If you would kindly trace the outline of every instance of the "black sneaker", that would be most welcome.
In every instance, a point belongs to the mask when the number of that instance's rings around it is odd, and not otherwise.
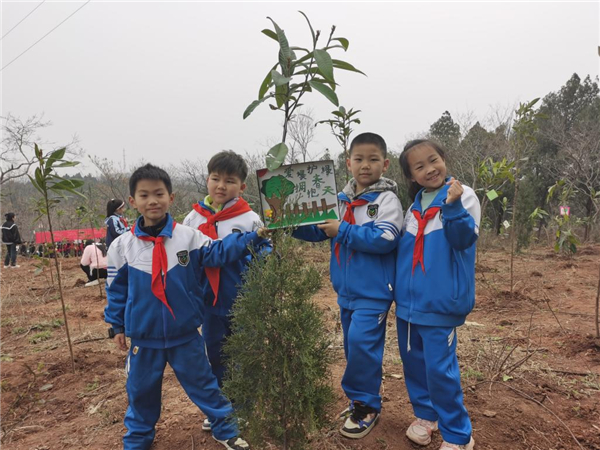
[[[347,419],[352,413],[354,409],[354,405],[353,401],[351,401],[348,407],[341,412],[338,417],[341,419]]]
[[[346,420],[343,427],[339,430],[341,434],[346,437],[356,439],[362,438],[368,434],[374,428],[381,414],[374,409],[362,404],[358,402],[354,402],[354,407],[350,415]]]
[[[221,444],[228,450],[246,450],[251,449],[249,445],[246,441],[239,437],[233,437],[229,439],[225,440],[219,440],[213,436],[214,439]]]

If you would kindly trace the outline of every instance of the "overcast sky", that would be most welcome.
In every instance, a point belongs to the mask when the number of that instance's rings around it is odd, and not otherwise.
[[[403,145],[407,139],[426,129],[448,109],[454,117],[469,112],[482,119],[495,109],[502,109],[559,89],[572,74],[598,76],[599,2],[527,3],[347,3],[279,2],[275,3],[121,2],[92,1],[12,64],[13,59],[85,3],[47,1],[0,41],[3,67],[10,63],[1,73],[1,112],[26,118],[41,113],[54,124],[42,133],[44,139],[58,143],[65,142],[76,132],[85,151],[121,162],[125,148],[128,166],[141,159],[163,165],[187,159],[207,158],[222,149],[253,152],[265,150],[281,136],[282,114],[272,111],[264,103],[245,121],[241,114],[256,97],[265,74],[277,60],[278,45],[259,31],[272,26],[266,17],[271,16],[285,31],[292,46],[310,46],[310,33],[299,9],[307,14],[315,27],[327,35],[332,24],[337,26],[336,35],[350,39],[349,52],[333,51],[333,58],[349,61],[369,76],[337,71],[338,93],[341,105],[362,110],[362,125],[355,132],[372,131],[382,134],[392,149]],[[2,36],[41,2],[1,2]],[[326,127],[320,126],[310,149],[317,155],[327,148],[338,154],[339,148]],[[313,108],[317,120],[327,119],[334,106],[318,93],[307,95],[305,104]]]

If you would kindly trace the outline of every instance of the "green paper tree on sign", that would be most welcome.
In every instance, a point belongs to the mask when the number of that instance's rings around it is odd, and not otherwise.
[[[278,175],[263,181],[261,191],[265,196],[266,200],[271,208],[272,213],[271,218],[272,222],[277,222],[279,217],[283,215],[283,208],[287,199],[294,191],[294,183],[288,180],[283,175]]]

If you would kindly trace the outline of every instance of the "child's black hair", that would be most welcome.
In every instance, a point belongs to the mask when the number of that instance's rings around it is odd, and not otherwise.
[[[407,181],[408,187],[408,193],[411,201],[414,201],[418,192],[422,189],[422,186],[416,182],[412,180],[412,176],[408,160],[408,156],[411,150],[413,150],[422,145],[427,145],[434,149],[444,161],[446,160],[445,151],[438,143],[427,139],[416,139],[408,142],[405,146],[399,158],[399,162],[404,176]]]
[[[107,218],[115,214],[116,210],[118,209],[125,204],[123,200],[119,199],[115,199],[113,198],[107,202],[107,211],[106,216]]]
[[[212,157],[209,162],[207,167],[209,175],[212,173],[222,174],[239,177],[243,183],[246,179],[248,174],[248,167],[245,161],[241,156],[230,150],[223,150]]]
[[[12,221],[14,219],[15,215],[15,213],[11,212],[5,214],[5,217],[7,221]]]
[[[171,180],[167,172],[161,168],[149,163],[140,167],[134,171],[129,180],[129,185],[130,195],[134,198],[138,182],[142,180],[154,180],[163,182],[169,194],[172,194],[172,185]]]
[[[349,151],[349,155],[351,155],[353,150],[354,146],[361,144],[372,144],[378,147],[382,153],[384,158],[387,158],[387,146],[385,141],[380,135],[373,133],[369,132],[365,132],[357,136],[352,140]]]

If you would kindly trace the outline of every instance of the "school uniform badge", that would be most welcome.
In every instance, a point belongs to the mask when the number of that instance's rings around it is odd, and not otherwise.
[[[189,261],[189,251],[187,250],[183,250],[176,253],[179,265],[184,266],[184,267],[188,265]]]
[[[371,204],[373,205],[369,205],[367,209],[367,216],[370,218],[374,218],[377,216],[378,212],[379,205],[377,204]]]

